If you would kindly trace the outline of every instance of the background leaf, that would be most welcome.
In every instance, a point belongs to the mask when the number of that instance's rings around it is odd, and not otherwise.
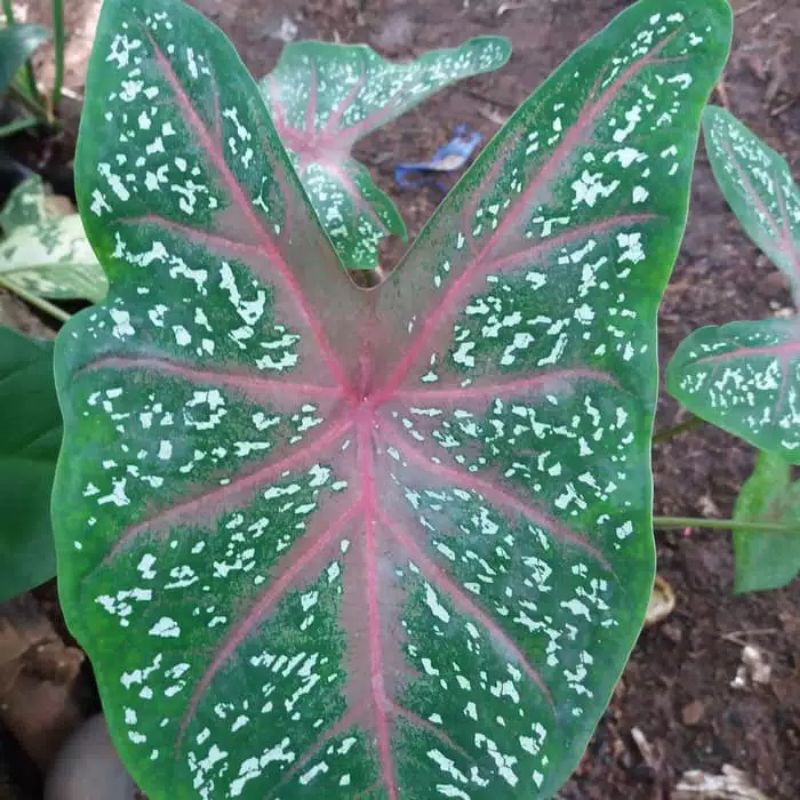
[[[32,24],[15,24],[5,28],[0,28],[0,94],[4,93],[16,73],[33,53],[49,37],[46,29],[38,25]]]
[[[800,570],[800,483],[792,480],[790,465],[779,456],[762,452],[758,456],[753,473],[743,486],[733,514],[736,521],[754,522],[796,523],[796,529],[788,533],[734,531],[735,573],[735,590],[740,593],[780,588],[795,578]]]
[[[149,797],[260,798],[550,798],[579,759],[638,634],[652,585],[650,438],[656,394],[655,313],[682,235],[701,109],[721,69],[730,40],[730,10],[725,2],[645,0],[633,6],[561,67],[520,110],[464,177],[390,281],[368,293],[354,287],[323,233],[250,76],[220,31],[176,0],[107,0],[99,23],[76,165],[78,194],[87,232],[113,284],[106,302],[72,319],[59,335],[55,371],[67,431],[54,493],[61,599],[68,620],[92,659],[115,743]]]
[[[681,343],[667,369],[667,389],[694,414],[746,440],[758,448],[800,464],[800,321],[796,316],[789,320],[778,319],[706,327],[694,332]],[[708,107],[703,118],[707,148],[715,177],[728,203],[751,238],[791,280],[796,306],[800,285],[800,190],[792,177],[786,161],[722,108]]]
[[[407,111],[446,86],[464,78],[498,69],[506,63],[511,53],[510,43],[503,37],[477,37],[456,48],[431,51],[410,62],[394,63],[384,59],[367,45],[343,45],[310,41],[287,44],[274,71],[261,81],[261,90],[285,147],[289,149],[306,191],[344,266],[355,269],[372,269],[378,265],[380,240],[390,234],[407,237],[404,221],[390,198],[373,181],[367,169],[350,155],[355,142]]]
[[[0,216],[0,223],[4,236],[0,243],[0,280],[12,291],[18,288],[33,295],[50,299],[85,299],[97,303],[106,295],[107,281],[86,237],[80,215],[57,209],[51,204],[40,177],[34,176],[19,185],[10,196]]]
[[[61,421],[53,378],[53,346],[51,342],[30,339],[11,329],[0,327],[0,464],[0,507],[3,511],[0,527],[0,602],[36,586],[53,577],[55,573],[55,558],[50,520],[50,497],[61,438]]]

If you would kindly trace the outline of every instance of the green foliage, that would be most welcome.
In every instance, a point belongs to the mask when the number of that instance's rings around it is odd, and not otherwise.
[[[640,0],[574,55],[521,107],[444,202],[404,261],[379,288],[366,293],[353,285],[319,224],[253,80],[222,33],[179,0],[107,0],[98,26],[76,163],[77,191],[86,231],[112,283],[107,300],[70,320],[58,338],[55,376],[66,427],[53,498],[61,599],[68,623],[92,658],[112,734],[125,761],[151,800],[170,798],[521,798],[550,798],[578,761],[640,630],[653,579],[650,441],[657,387],[656,311],[683,233],[700,114],[728,52],[732,14],[723,0]]]
[[[404,221],[391,199],[375,184],[367,168],[350,155],[358,140],[404,113],[444,87],[467,77],[495,70],[506,63],[511,53],[510,43],[502,37],[478,37],[456,48],[428,52],[412,62],[394,63],[385,60],[367,45],[343,45],[310,41],[287,44],[274,71],[260,82],[260,89],[279,134],[290,155],[317,214],[345,267],[370,270],[378,265],[380,241],[389,234],[407,237]]]
[[[767,531],[763,532],[734,531],[735,569],[735,590],[740,593],[780,588],[795,578],[800,570],[800,483],[792,480],[790,465],[779,456],[767,453],[760,453],[753,473],[743,486],[735,507],[734,521],[741,522],[784,523],[788,526],[786,532]]]
[[[667,369],[667,389],[692,412],[762,449],[800,464],[800,320],[796,318],[738,322],[699,329],[682,342]],[[785,160],[722,108],[709,107],[705,112],[704,124],[708,154],[720,189],[749,236],[790,279],[796,306],[800,289],[800,191]]]
[[[36,297],[52,299],[85,299],[95,302],[102,300],[107,290],[107,281],[87,239],[79,215],[58,211],[51,203],[38,176],[34,176],[16,187],[0,214],[0,227],[4,235],[0,243],[0,283],[8,289]]]
[[[0,327],[0,481],[0,506],[2,513],[0,524],[0,602],[40,584],[55,575],[55,562],[49,513],[50,495],[61,438],[61,421],[53,381],[53,347],[51,342],[32,340],[12,330]]]
[[[0,94],[5,93],[14,77],[33,53],[48,37],[47,30],[38,25],[30,24],[14,24],[4,28],[0,28]]]

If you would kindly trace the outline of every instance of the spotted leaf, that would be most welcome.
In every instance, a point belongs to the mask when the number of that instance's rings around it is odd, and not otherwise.
[[[735,576],[736,592],[748,592],[779,588],[789,583],[800,573],[800,483],[792,480],[792,469],[788,462],[776,455],[762,452],[758,455],[753,473],[744,484],[736,503],[734,517],[737,521],[794,524],[794,528],[785,532],[734,530]]]
[[[498,69],[510,58],[510,43],[502,37],[478,37],[457,48],[432,51],[409,63],[395,63],[385,60],[367,45],[339,45],[312,41],[287,44],[274,71],[261,81],[261,90],[283,142],[288,149],[308,195],[344,266],[356,269],[372,269],[378,265],[380,241],[388,235],[407,236],[404,220],[389,197],[375,184],[367,168],[350,155],[356,141],[405,112],[444,87],[463,78]]]
[[[0,224],[4,237],[0,242],[0,281],[8,288],[51,299],[86,299],[96,302],[104,298],[107,288],[106,279],[86,237],[80,215],[73,213],[64,213],[55,206],[45,192],[41,179],[35,175],[16,188],[0,215]]]
[[[692,412],[760,448],[800,464],[800,318],[737,322],[698,329],[682,342],[667,369],[668,390]],[[794,181],[786,161],[725,110],[709,106],[704,117],[705,138],[712,167],[723,194],[750,237],[790,279],[796,304],[800,295],[800,189]]]
[[[354,287],[323,233],[252,81],[222,34],[177,0],[106,0],[92,59],[77,163],[78,195],[89,235],[112,281],[109,299],[67,324],[57,344],[57,382],[67,433],[53,500],[63,605],[71,626],[92,658],[116,744],[149,797],[223,798],[550,798],[581,756],[641,626],[653,578],[649,444],[656,392],[655,311],[681,238],[701,109],[722,66],[730,39],[730,10],[722,0],[642,0],[563,65],[519,110],[438,211],[402,265],[376,290]]]

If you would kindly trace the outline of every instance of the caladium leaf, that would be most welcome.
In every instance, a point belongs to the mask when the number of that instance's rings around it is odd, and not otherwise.
[[[41,26],[33,24],[14,24],[4,28],[0,28],[0,94],[5,92],[15,75],[33,53],[48,37],[46,29]]]
[[[696,415],[748,441],[760,449],[781,455],[795,463],[800,463],[800,319],[794,318],[738,322],[696,330],[681,343],[667,370],[667,389]],[[711,106],[704,114],[704,131],[710,162],[724,196],[750,237],[789,278],[796,306],[800,297],[800,189],[793,179],[786,161],[725,110]]]
[[[428,52],[414,61],[403,63],[388,62],[367,45],[344,45],[309,41],[287,44],[274,71],[261,81],[261,90],[284,145],[288,148],[307,193],[343,264],[352,269],[372,269],[378,265],[380,240],[389,235],[407,236],[405,224],[393,202],[374,182],[368,170],[350,155],[358,140],[407,111],[446,86],[464,78],[498,69],[506,63],[512,50],[507,39],[500,37],[477,37],[456,48]]]
[[[95,302],[102,300],[107,290],[107,280],[86,237],[80,215],[65,212],[50,204],[40,176],[33,176],[18,186],[11,195],[0,215],[0,227],[4,235],[0,243],[0,282],[13,291],[18,289],[37,296],[52,299],[86,299]]]
[[[50,495],[61,438],[61,420],[53,379],[53,342],[33,340],[11,329],[0,327],[0,475],[0,565],[0,602],[36,586],[55,575],[55,556],[49,516]]]
[[[124,758],[149,797],[254,798],[546,798],[576,764],[638,634],[652,585],[650,438],[656,392],[655,314],[682,233],[700,113],[728,52],[732,15],[723,0],[642,0],[571,58],[527,101],[446,200],[404,262],[381,287],[369,292],[354,287],[319,225],[251,79],[223,34],[177,0],[107,0],[99,22],[76,166],[79,200],[90,238],[112,281],[108,300],[71,320],[58,337],[56,368],[66,434],[53,500],[62,601],[68,620],[93,660],[111,729]]]
[[[734,530],[735,574],[735,590],[740,593],[780,588],[795,578],[800,571],[800,482],[792,481],[792,467],[780,456],[763,452],[758,455],[754,472],[744,484],[737,500],[734,515],[736,521],[751,522],[784,523],[795,526],[784,533],[772,531],[757,532]]]

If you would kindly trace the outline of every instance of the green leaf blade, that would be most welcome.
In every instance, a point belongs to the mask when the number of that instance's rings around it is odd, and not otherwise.
[[[0,94],[4,93],[16,73],[33,53],[48,37],[48,31],[41,26],[33,24],[18,24],[0,29]]]
[[[527,104],[463,181],[391,280],[369,294],[353,287],[318,223],[251,78],[220,32],[177,0],[106,0],[93,53],[77,165],[79,203],[90,239],[113,284],[106,302],[70,320],[57,340],[56,373],[66,432],[53,501],[64,611],[93,663],[117,747],[149,797],[365,797],[404,800],[433,796],[547,798],[578,760],[639,630],[653,575],[649,438],[655,400],[655,310],[682,233],[700,112],[728,51],[731,18],[727,3],[643,0],[575,56]],[[462,331],[478,325],[485,342],[470,349]],[[542,153],[526,152],[541,125]],[[559,122],[539,112],[565,103]]]
[[[791,467],[783,458],[769,453],[759,453],[754,471],[743,486],[736,503],[734,517],[735,521],[753,522],[796,523],[796,530],[784,532],[734,532],[735,573],[735,592],[743,593],[781,588],[793,580],[800,571],[800,484],[791,480]]]
[[[788,320],[770,320],[732,323],[719,327],[707,327],[694,332],[681,343],[667,369],[667,389],[694,414],[715,424],[763,450],[800,464],[800,371],[800,322],[796,316]],[[722,108],[710,107],[704,114],[707,147],[716,179],[728,203],[751,238],[790,279],[796,298],[800,273],[800,190],[793,180],[786,161]]]
[[[510,58],[510,43],[502,37],[477,37],[456,48],[432,51],[409,63],[395,63],[385,60],[367,45],[345,45],[311,42],[287,44],[274,71],[261,81],[261,90],[283,141],[292,154],[297,171],[343,264],[350,269],[371,269],[378,266],[380,241],[388,235],[407,236],[404,221],[389,197],[373,183],[366,169],[350,155],[355,142],[404,113],[444,87],[462,79],[498,69]]]
[[[4,565],[0,582],[0,602],[41,584],[55,575],[55,557],[49,514],[50,497],[61,438],[61,422],[52,374],[53,343],[29,339],[16,331],[0,327],[0,418],[3,422],[0,438],[0,506],[4,510],[0,530],[0,559]]]

